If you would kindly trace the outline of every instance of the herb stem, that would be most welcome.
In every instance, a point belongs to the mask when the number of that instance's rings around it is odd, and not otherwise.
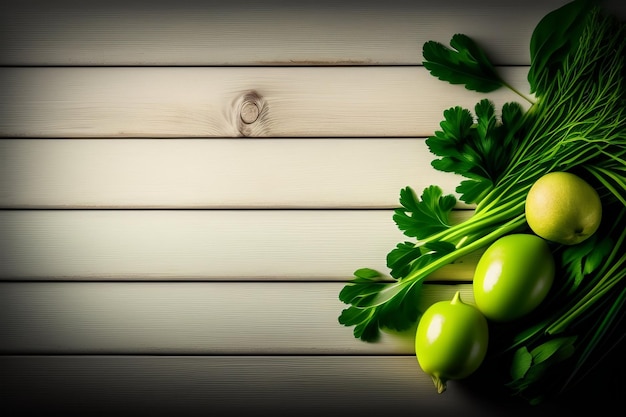
[[[515,88],[510,84],[506,82],[503,81],[503,86],[507,88],[519,96],[532,105],[536,102],[530,98],[526,95],[522,94],[519,90]]]
[[[626,269],[622,268],[626,261],[626,254],[622,254],[620,258],[616,260],[614,258],[619,252],[624,250],[623,245],[626,238],[626,231],[623,231],[620,236],[604,265],[597,275],[596,281],[590,289],[570,308],[549,326],[546,330],[546,334],[555,334],[561,332],[568,327],[571,322],[578,317],[618,283],[626,276]]]
[[[582,299],[577,303],[565,314],[561,316],[546,329],[546,333],[551,335],[559,333],[563,331],[569,326],[571,322],[577,318],[592,306],[626,276],[626,271],[622,270],[619,274],[613,277],[608,274],[604,277],[611,278],[607,281],[600,283],[595,287]],[[624,263],[624,259],[623,257],[619,264],[614,265],[617,267]],[[610,273],[615,273],[615,267]]]
[[[424,267],[412,270],[402,281],[409,281],[420,278],[424,278],[431,273],[459,258],[489,244],[498,238],[517,229],[525,224],[525,215],[521,214],[500,225],[490,232],[486,234],[481,234],[480,238],[472,240],[467,245],[459,247],[454,251],[435,260]]]

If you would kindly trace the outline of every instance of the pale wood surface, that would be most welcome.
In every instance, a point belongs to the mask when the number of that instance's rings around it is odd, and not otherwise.
[[[338,324],[338,316],[346,306],[336,297],[344,283],[294,282],[200,282],[196,283],[116,282],[38,282],[29,284],[15,283],[0,283],[0,303],[3,307],[3,320],[0,324],[0,352],[34,354],[210,354],[215,355],[244,354],[248,355],[279,354],[338,354],[412,354],[414,329],[400,334],[384,333],[379,343],[365,343],[353,337],[351,329]],[[473,303],[471,284],[424,284],[418,307],[423,310],[436,301],[451,300],[457,290],[464,302]]]
[[[439,127],[443,110],[458,105],[472,109],[484,95],[436,80],[422,67],[371,66],[367,67],[149,67],[92,67],[0,68],[0,79],[5,101],[12,105],[0,108],[0,135],[11,137],[275,137],[324,137],[429,136]],[[242,123],[240,115],[241,105],[252,91],[261,96],[259,118],[252,124]],[[527,67],[503,67],[502,74],[519,91],[528,92]],[[524,100],[510,91],[505,89],[488,94],[499,109],[505,102],[515,100],[525,104]]]
[[[424,141],[438,126],[444,109],[457,104],[470,108],[484,96],[435,80],[421,65],[421,46],[427,39],[447,43],[455,32],[465,33],[480,42],[512,84],[525,93],[530,33],[540,17],[566,1],[556,0],[518,2],[470,0],[356,2],[141,0],[76,1],[14,0],[0,3],[0,232],[0,412],[3,416],[42,415],[85,416],[319,414],[336,415],[517,416],[580,412],[592,394],[594,404],[623,406],[623,358],[610,361],[610,370],[593,377],[577,396],[536,408],[519,407],[504,397],[476,395],[482,381],[452,382],[444,395],[437,394],[429,377],[420,371],[412,351],[412,334],[385,334],[380,344],[363,344],[336,320],[344,307],[337,294],[358,267],[371,267],[386,272],[385,255],[404,238],[390,218],[401,187],[437,184],[451,193],[459,178],[433,171]],[[421,302],[425,305],[460,288],[471,301],[470,281],[480,252],[435,273],[425,289]],[[486,95],[500,106],[504,101],[524,99],[504,91]],[[609,7],[626,17],[626,2],[609,0]],[[456,222],[471,215],[471,210],[455,210]]]
[[[138,356],[134,355],[96,356],[73,355],[55,356],[22,356],[0,357],[0,366],[5,373],[7,399],[0,408],[16,405],[24,412],[43,410],[37,404],[45,404],[46,416],[60,411],[62,415],[91,416],[136,415],[165,416],[179,415],[190,416],[258,416],[268,412],[280,415],[305,415],[314,413],[349,416],[380,416],[390,412],[425,416],[520,417],[531,415],[538,417],[551,417],[564,413],[576,415],[584,403],[580,396],[570,398],[571,404],[565,401],[531,408],[521,403],[497,402],[480,393],[481,387],[465,382],[451,381],[445,394],[437,394],[430,378],[420,372],[414,356],[305,356]],[[620,393],[608,387],[613,399]],[[607,396],[594,396],[599,401]]]
[[[63,279],[204,280],[264,280],[307,279],[344,281],[351,278],[357,268],[368,267],[387,273],[385,255],[400,242],[413,239],[405,237],[396,227],[389,210],[95,210],[0,210],[0,235],[3,239],[0,255],[0,278],[19,280]],[[475,253],[433,274],[433,278],[453,280],[469,280],[479,255]],[[452,222],[465,219],[472,215],[471,210],[453,211]]]
[[[529,65],[528,41],[533,27],[544,14],[567,2],[563,0],[534,0],[519,2],[490,0],[484,1],[440,0],[436,2],[421,0],[409,1],[401,0],[345,2],[310,0],[294,2],[271,0],[260,2],[250,0],[208,1],[187,0],[179,1],[145,1],[141,0],[80,2],[69,0],[3,1],[0,23],[4,39],[0,63],[15,65],[344,65],[414,65],[422,63],[421,46],[425,41],[434,40],[447,43],[455,32],[465,33],[484,43],[489,53],[498,64]],[[618,0],[608,2],[626,15],[626,6]]]
[[[217,139],[176,139],[5,139],[0,142],[0,207],[7,208],[246,208],[398,208],[399,190],[409,185],[419,194],[435,181],[445,194],[453,194],[462,177],[435,171],[430,164],[435,157],[430,153],[423,138],[381,138],[361,139],[353,138]],[[458,207],[468,207],[459,201]]]

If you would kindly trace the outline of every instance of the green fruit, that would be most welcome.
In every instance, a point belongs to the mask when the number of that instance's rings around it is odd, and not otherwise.
[[[503,322],[514,320],[527,314],[536,308],[544,300],[552,285],[555,274],[555,262],[547,242],[542,238],[532,234],[511,234],[500,238],[490,245],[482,255],[477,264],[473,280],[473,291],[476,305],[486,318],[494,321]]]
[[[422,370],[431,376],[438,392],[442,394],[446,389],[448,380],[453,380],[465,378],[477,370],[485,358],[488,344],[488,326],[487,321],[477,308],[472,305],[464,303],[458,291],[451,301],[442,301],[432,304],[423,314],[418,324],[415,340],[415,351],[418,362]]]
[[[592,235],[599,227],[602,216],[602,208],[601,201],[597,192],[591,185],[577,175],[567,172],[551,172],[538,179],[532,186],[527,196],[525,205],[526,219],[533,232],[547,240],[568,245],[580,243]]]

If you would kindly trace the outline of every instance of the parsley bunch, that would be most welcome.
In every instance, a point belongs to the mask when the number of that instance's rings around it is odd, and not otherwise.
[[[507,103],[499,110],[486,98],[478,102],[472,111],[459,106],[444,110],[440,128],[425,141],[435,158],[431,164],[437,170],[459,174],[463,178],[456,190],[462,201],[476,205],[472,217],[462,223],[452,224],[448,216],[457,203],[455,196],[444,195],[438,186],[432,184],[419,195],[408,186],[400,191],[400,207],[394,211],[393,220],[408,239],[394,247],[387,256],[390,278],[368,267],[357,270],[354,278],[339,292],[339,299],[349,305],[338,318],[341,324],[354,327],[354,337],[370,342],[377,340],[381,329],[406,330],[422,315],[416,307],[423,281],[434,271],[511,233],[529,231],[524,214],[525,197],[535,180],[552,171],[572,171],[588,180],[599,191],[605,213],[602,228],[593,239],[572,247],[552,246],[559,255],[559,290],[547,304],[555,307],[545,309],[535,323],[522,323],[512,331],[503,332],[500,344],[503,352],[517,352],[508,358],[512,369],[510,387],[520,394],[541,380],[548,364],[569,361],[579,351],[573,373],[577,371],[624,314],[626,257],[626,45],[626,25],[609,14],[593,1],[575,0],[547,14],[535,27],[530,42],[531,64],[527,75],[532,99],[514,91],[531,104],[526,112],[518,102]],[[456,33],[448,47],[431,40],[423,45],[424,66],[436,78],[482,93],[512,87],[501,78],[481,48],[467,36]]]

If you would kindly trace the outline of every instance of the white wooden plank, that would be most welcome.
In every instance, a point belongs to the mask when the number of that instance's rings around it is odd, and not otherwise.
[[[436,171],[430,164],[435,157],[428,149],[423,139],[413,138],[357,139],[353,138],[305,139],[229,139],[0,139],[0,207],[7,208],[322,208],[397,208],[400,189],[410,185],[418,193],[431,184],[439,185],[445,193],[457,195],[454,190],[462,178],[453,174]]]
[[[499,64],[529,65],[529,41],[533,28],[544,14],[564,4],[565,0],[497,1],[474,0],[406,1],[400,0],[348,2],[307,1],[289,2],[269,0],[260,3],[252,1],[136,1],[79,2],[67,0],[4,2],[0,20],[4,39],[0,65],[215,65],[418,64],[422,62],[421,47],[428,40],[447,42],[454,33],[465,33],[480,41]],[[624,3],[619,0],[610,0],[609,4],[626,14]]]
[[[458,105],[471,108],[485,95],[437,80],[422,67],[245,67],[231,68],[221,67],[199,68],[145,67],[15,68],[0,68],[0,80],[4,104],[0,110],[0,135],[7,137],[231,137],[244,136],[267,137],[307,137],[428,136],[439,127],[443,110]],[[526,67],[502,67],[503,74],[519,91],[527,91]],[[499,107],[506,101],[524,101],[508,89],[487,94]],[[246,102],[254,103],[260,113],[257,120],[252,123],[243,123],[240,110]]]
[[[290,283],[268,282],[161,283],[153,282],[63,282],[9,283],[0,283],[0,353],[127,354],[413,354],[415,329],[402,333],[384,333],[378,343],[367,343],[353,337],[353,327],[346,327],[338,323],[338,317],[346,305],[337,298],[344,283],[294,282]],[[424,284],[419,306],[422,310],[438,300],[451,300],[456,291],[461,291],[463,300],[473,304],[471,284],[444,285],[440,284]]]
[[[437,416],[471,416],[550,417],[564,413],[575,415],[591,404],[622,405],[623,384],[586,384],[564,394],[563,398],[532,407],[518,399],[507,397],[499,392],[485,393],[485,384],[471,384],[475,380],[450,381],[447,392],[440,394],[435,393],[431,379],[421,372],[413,356],[254,356],[180,357],[136,356],[1,356],[0,363],[3,373],[0,410],[14,407],[8,415],[30,415],[34,412],[41,415],[189,416],[212,415],[256,416],[271,413],[278,415],[304,415],[317,414],[355,416],[377,416],[390,414]]]
[[[358,268],[367,267],[386,273],[385,255],[399,243],[408,239],[396,227],[390,210],[191,210],[84,210],[2,210],[0,214],[0,234],[2,241],[0,255],[0,278],[25,280],[36,279],[74,279],[230,280],[245,279],[276,280],[292,279],[345,280]],[[432,275],[436,279],[470,280],[479,254],[472,254]],[[455,222],[472,215],[472,210],[455,211]]]

